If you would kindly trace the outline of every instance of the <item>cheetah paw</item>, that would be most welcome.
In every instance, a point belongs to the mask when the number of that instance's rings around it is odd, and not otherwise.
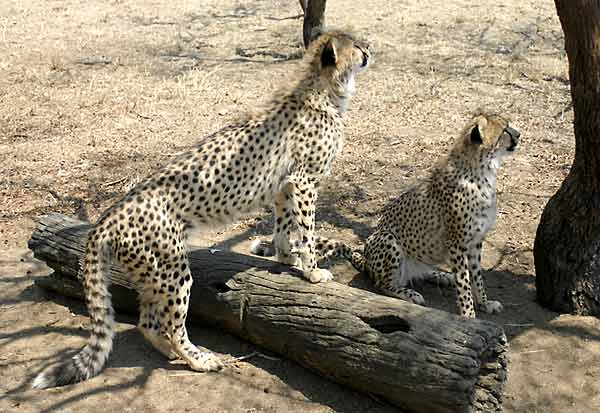
[[[218,371],[222,369],[224,365],[220,358],[213,353],[208,351],[203,351],[196,354],[194,358],[188,361],[189,366],[194,370],[200,372],[205,372]]]
[[[475,319],[476,317],[475,311],[466,311],[468,312],[461,313],[460,316],[466,319]]]
[[[317,268],[310,273],[310,274],[308,278],[312,283],[316,283],[329,281],[333,279],[333,274],[329,271],[325,269]]]
[[[503,307],[502,305],[499,301],[489,300],[484,303],[484,304],[480,305],[480,309],[486,313],[491,314],[498,314],[503,311]]]

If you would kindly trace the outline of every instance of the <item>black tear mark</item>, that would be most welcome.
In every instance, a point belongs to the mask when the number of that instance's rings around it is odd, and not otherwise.
[[[392,315],[387,315],[385,316],[376,317],[372,318],[364,317],[360,317],[363,322],[367,323],[371,327],[376,330],[384,334],[388,334],[400,331],[405,333],[409,332],[411,328],[409,323],[405,320],[399,317]]]

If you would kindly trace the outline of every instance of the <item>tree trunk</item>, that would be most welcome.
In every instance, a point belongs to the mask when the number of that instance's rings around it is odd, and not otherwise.
[[[305,13],[308,0],[299,0],[300,5],[302,9],[303,13]]]
[[[313,29],[318,28],[322,29],[324,27],[326,0],[306,0],[304,11],[303,38],[305,47],[308,47],[312,39]]]
[[[537,294],[540,303],[556,311],[588,315],[600,315],[600,1],[582,0],[554,0],[565,36],[565,46],[568,58],[571,90],[574,112],[574,131],[576,142],[575,158],[569,174],[558,191],[549,201],[543,212],[536,236],[534,248]]]
[[[451,314],[353,288],[338,283],[312,284],[288,271],[289,267],[264,259],[223,251],[212,253],[206,250],[197,250],[190,253],[190,266],[194,278],[188,320],[209,322],[261,346],[284,355],[330,379],[364,392],[378,395],[405,409],[422,412],[501,412],[502,391],[507,377],[506,338],[501,328],[493,323],[481,320],[467,320]],[[35,282],[39,286],[79,298],[84,296],[77,274],[85,246],[89,224],[59,215],[43,218],[28,244],[36,258],[44,261],[56,272]],[[135,290],[124,274],[114,267],[109,275],[113,283],[111,290],[114,306],[120,310],[137,311]]]

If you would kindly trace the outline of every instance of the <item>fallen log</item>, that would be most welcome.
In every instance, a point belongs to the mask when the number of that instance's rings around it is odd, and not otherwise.
[[[194,279],[188,320],[214,323],[238,336],[285,356],[330,379],[361,391],[381,396],[397,406],[416,412],[488,412],[501,411],[502,395],[507,373],[506,338],[502,329],[494,323],[481,320],[467,320],[445,312],[412,304],[337,283],[312,284],[294,273],[294,269],[265,259],[224,251],[195,250],[190,253],[190,263]],[[51,275],[36,280],[38,286],[77,298],[83,298],[82,286],[78,279],[79,261],[83,254],[90,224],[60,215],[51,215],[42,219],[28,243],[35,257],[47,263],[54,271]],[[125,275],[115,266],[111,271],[113,304],[118,311],[137,312],[136,293]]]

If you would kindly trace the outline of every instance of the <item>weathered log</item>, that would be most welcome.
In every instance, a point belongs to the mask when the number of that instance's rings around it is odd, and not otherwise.
[[[190,262],[194,279],[188,320],[216,323],[223,328],[256,344],[283,355],[328,378],[361,391],[382,396],[394,404],[411,411],[426,412],[500,411],[507,371],[506,338],[501,328],[493,323],[481,320],[467,320],[445,312],[412,304],[337,283],[311,284],[288,267],[265,259],[230,252],[195,250],[190,253]],[[36,258],[46,262],[55,273],[37,280],[36,285],[70,296],[83,298],[82,288],[78,278],[79,261],[83,254],[89,224],[59,215],[52,215],[42,219],[28,243]],[[116,310],[137,311],[135,291],[125,275],[115,265],[111,272],[113,302]]]

